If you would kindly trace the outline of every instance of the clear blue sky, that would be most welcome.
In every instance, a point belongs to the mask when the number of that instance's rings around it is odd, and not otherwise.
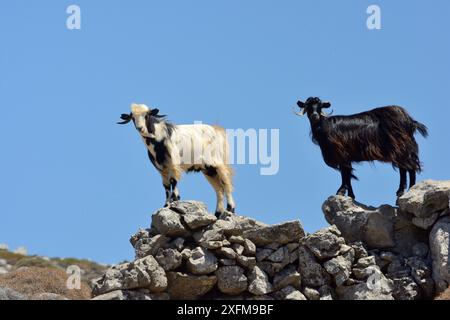
[[[14,248],[23,244],[34,254],[83,257],[110,263],[134,256],[127,239],[140,227],[149,226],[151,214],[163,204],[164,196],[159,175],[148,161],[145,148],[132,126],[122,127],[115,124],[120,114],[128,111],[131,101],[159,107],[174,123],[191,123],[196,120],[220,124],[229,128],[280,128],[280,172],[274,176],[259,176],[259,166],[236,165],[235,194],[239,213],[270,223],[300,219],[307,231],[312,232],[326,225],[321,210],[322,202],[339,188],[340,176],[323,163],[319,150],[310,140],[308,119],[295,117],[290,110],[298,99],[317,95],[332,102],[335,114],[349,114],[388,104],[398,104],[406,107],[414,117],[429,126],[430,139],[418,138],[425,170],[419,179],[450,179],[449,119],[450,115],[450,53],[449,24],[450,2],[446,0],[423,1],[269,1],[265,0],[123,1],[116,0],[76,1],[41,1],[5,0],[0,2],[0,102],[2,122],[0,126],[0,240]],[[353,184],[359,201],[373,205],[394,202],[399,176],[388,164],[364,165],[356,167],[360,181]],[[201,175],[188,175],[181,183],[182,198],[205,200],[212,211],[216,205],[213,190]],[[66,8],[71,4],[80,5],[82,12],[82,30],[70,32],[66,27]],[[370,31],[366,28],[367,6],[378,3],[382,11],[382,30]]]

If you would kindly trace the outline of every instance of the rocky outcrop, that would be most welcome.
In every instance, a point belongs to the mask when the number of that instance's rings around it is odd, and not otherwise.
[[[224,299],[343,300],[403,300],[432,299],[436,292],[444,291],[450,282],[450,271],[448,258],[450,225],[449,208],[450,183],[425,181],[412,189],[398,200],[398,207],[386,205],[377,208],[364,205],[342,196],[332,196],[323,204],[323,211],[330,226],[311,234],[306,234],[298,220],[274,225],[268,225],[243,216],[225,213],[219,219],[208,213],[204,204],[194,201],[179,201],[153,214],[150,228],[138,231],[130,240],[136,255],[136,261],[112,267],[100,278],[95,281],[94,290],[95,299],[105,300],[168,299]]]

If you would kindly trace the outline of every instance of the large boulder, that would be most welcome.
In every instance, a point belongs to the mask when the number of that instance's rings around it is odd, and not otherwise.
[[[448,214],[450,197],[450,181],[440,181],[426,180],[412,187],[408,192],[398,199],[398,205],[401,210],[410,213],[414,215],[413,222],[416,226],[426,229],[430,228],[437,220],[441,214]]]
[[[394,221],[396,214],[396,208],[386,205],[376,208],[370,207],[354,202],[351,198],[343,196],[332,196],[324,203],[322,208],[326,219],[330,224],[334,224],[341,231],[343,236],[346,240],[351,242],[360,240],[367,244],[370,248],[385,248],[395,246],[394,227]]]
[[[430,234],[429,242],[433,264],[433,279],[435,280],[437,292],[441,292],[447,289],[450,283],[450,257],[449,253],[450,247],[450,217],[443,217],[433,227]]]

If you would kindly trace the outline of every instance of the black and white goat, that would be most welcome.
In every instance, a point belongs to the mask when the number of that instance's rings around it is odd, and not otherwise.
[[[426,126],[412,118],[405,109],[399,106],[390,106],[378,108],[357,114],[346,116],[329,116],[322,111],[332,105],[328,102],[322,102],[318,97],[311,97],[304,102],[300,101],[296,102],[301,112],[295,112],[299,115],[307,115],[310,121],[312,138],[313,142],[319,145],[322,152],[323,159],[327,165],[341,172],[342,184],[337,193],[344,196],[348,190],[349,197],[355,198],[350,179],[354,178],[352,163],[366,161],[378,161],[392,163],[394,168],[399,168],[400,174],[400,184],[396,196],[401,196],[406,188],[407,175],[409,171],[410,183],[411,188],[416,182],[416,172],[421,172],[421,164],[419,158],[419,150],[414,135],[417,131],[426,138],[428,132]]]
[[[165,120],[165,116],[159,115],[159,110],[150,108],[143,104],[131,104],[131,114],[122,114],[120,124],[127,124],[132,121],[140,134],[148,150],[148,155],[152,163],[161,175],[166,194],[166,207],[170,202],[179,200],[180,196],[177,186],[183,172],[202,172],[215,190],[217,196],[216,217],[224,212],[224,197],[227,201],[227,211],[234,213],[235,209],[235,203],[232,195],[233,187],[232,181],[233,171],[228,161],[229,147],[225,130],[221,127],[202,124],[184,125],[175,125]]]

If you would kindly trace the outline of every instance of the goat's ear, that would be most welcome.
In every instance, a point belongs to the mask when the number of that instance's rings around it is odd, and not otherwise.
[[[122,124],[120,125],[128,124],[132,119],[132,115],[130,114],[122,114],[121,116],[122,122],[118,122],[117,124]]]
[[[322,102],[322,108],[330,108],[331,107],[331,103],[329,102]]]
[[[154,109],[150,111],[150,115],[153,116],[157,116],[159,113],[159,109]]]
[[[297,103],[298,107],[302,109],[305,108],[305,103],[301,101],[298,101]]]

